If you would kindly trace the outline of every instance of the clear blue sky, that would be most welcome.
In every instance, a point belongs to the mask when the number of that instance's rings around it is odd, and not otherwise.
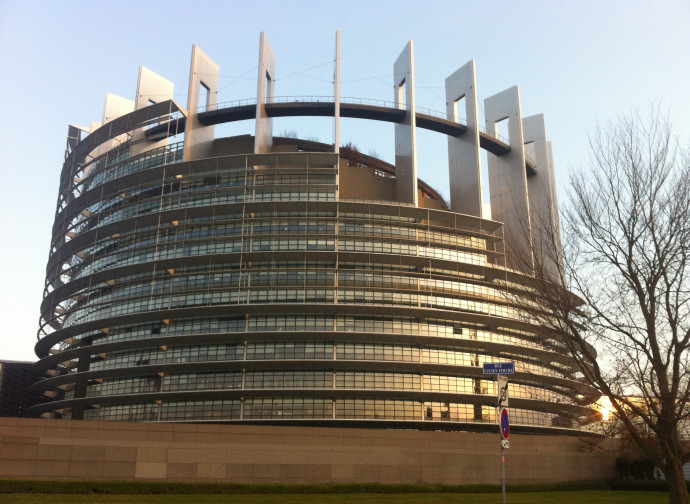
[[[219,102],[255,97],[259,33],[265,31],[277,57],[276,95],[331,95],[335,31],[342,31],[342,95],[390,100],[392,96],[392,64],[409,39],[415,42],[417,105],[444,111],[444,78],[471,59],[476,59],[479,101],[517,83],[520,87],[523,115],[546,114],[547,136],[553,144],[560,199],[564,201],[567,175],[587,163],[587,134],[596,123],[659,100],[669,110],[677,132],[687,141],[690,137],[690,8],[689,0],[645,1],[390,1],[386,0],[310,1],[40,1],[0,0],[0,94],[2,101],[0,128],[2,183],[0,187],[2,278],[0,285],[0,359],[32,360],[58,184],[68,124],[88,125],[101,119],[106,91],[134,100],[139,64],[175,82],[176,99],[185,107],[191,45],[197,43],[221,68]],[[420,131],[418,135],[420,176],[447,194],[447,158],[445,137]],[[373,150],[389,162],[393,157],[393,126],[385,123],[365,129],[344,120],[341,142],[353,141],[364,153]],[[327,119],[275,122],[275,132],[296,129],[302,135],[332,142],[332,124]],[[253,122],[245,121],[218,134],[253,133]]]

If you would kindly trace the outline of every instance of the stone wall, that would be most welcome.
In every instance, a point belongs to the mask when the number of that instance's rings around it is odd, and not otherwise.
[[[433,432],[359,429],[192,424],[102,422],[9,418],[0,418],[0,477],[50,479],[143,479],[152,480],[309,483],[338,482],[423,483],[438,484],[479,484],[500,482],[499,435],[456,432]],[[526,483],[608,478],[615,476],[615,455],[574,437],[518,435],[511,434],[511,447],[506,450],[506,479],[508,483]]]

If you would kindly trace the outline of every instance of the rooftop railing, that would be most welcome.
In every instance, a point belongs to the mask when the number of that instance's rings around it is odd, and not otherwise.
[[[294,96],[278,96],[267,99],[267,103],[333,103],[335,98],[331,95],[296,95]],[[246,106],[257,105],[257,98],[247,98],[245,99],[235,100],[220,102],[212,105],[208,105],[201,106],[197,109],[197,113]],[[397,109],[401,108],[399,105],[392,101],[358,97],[341,97],[340,104],[351,104],[375,106],[384,108]],[[456,119],[446,112],[439,111],[424,107],[417,106],[415,109],[416,113],[422,114],[446,120],[460,124],[467,125],[466,118],[460,118]],[[510,145],[509,140],[495,133],[490,133],[485,126],[479,125],[479,130],[484,133],[495,138],[505,144]]]

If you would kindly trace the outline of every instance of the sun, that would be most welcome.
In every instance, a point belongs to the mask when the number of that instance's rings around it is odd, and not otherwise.
[[[613,413],[613,408],[610,399],[606,396],[601,396],[595,404],[595,408],[601,413],[602,417],[602,421],[608,421]]]

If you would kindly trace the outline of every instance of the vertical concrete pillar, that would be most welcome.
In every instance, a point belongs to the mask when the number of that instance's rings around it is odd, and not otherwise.
[[[549,176],[551,185],[550,189],[551,199],[551,211],[552,221],[555,237],[557,264],[558,271],[562,272],[564,267],[563,260],[563,254],[560,228],[559,211],[554,164],[553,159],[552,145],[550,141],[547,141],[547,151]]]
[[[174,84],[145,67],[140,66],[135,101],[135,110],[140,110],[152,104],[172,99],[174,95]],[[168,145],[168,137],[158,141],[150,141],[146,139],[145,132],[145,128],[140,128],[133,132],[132,145],[130,156],[135,156],[152,149]]]
[[[201,106],[203,111],[213,109],[217,103],[217,99],[219,76],[219,68],[198,46],[193,45],[190,69],[189,87],[187,105],[187,115],[185,131],[184,160],[186,161],[208,157],[212,156],[213,143],[215,132],[215,126],[206,126],[200,123],[197,117]],[[203,88],[206,102],[200,103]]]
[[[339,154],[340,132],[340,31],[336,31],[335,58],[334,83],[334,152]]]
[[[403,122],[395,124],[395,156],[396,178],[396,196],[398,201],[418,205],[417,175],[416,134],[415,101],[414,62],[413,44],[410,40],[394,63],[394,102],[396,107],[407,111]]]
[[[130,100],[107,92],[104,108],[102,124],[106,124],[111,121],[135,110],[135,102]]]
[[[135,111],[144,108],[152,104],[161,102],[172,99],[174,95],[174,84],[170,81],[157,74],[146,67],[140,66],[138,79],[137,90],[135,101]]]
[[[65,163],[67,162],[70,154],[77,146],[81,140],[83,134],[87,134],[95,130],[86,127],[69,124],[64,156]],[[78,172],[71,184],[70,190],[64,192],[61,190],[58,200],[58,206],[59,208],[63,197],[65,203],[69,203],[74,200],[76,195],[79,193],[77,188],[83,179],[84,173],[80,177]],[[59,266],[55,265],[52,270],[52,274],[51,278],[56,278],[56,281],[61,284],[60,276],[58,273]],[[64,235],[61,239],[61,244],[65,242]],[[86,168],[81,171],[89,173]],[[99,123],[92,123],[92,125]]]
[[[264,32],[260,33],[260,45],[258,69],[257,100],[255,138],[254,153],[264,153],[271,152],[273,132],[272,127],[272,119],[266,113],[265,104],[272,102],[275,95],[275,88],[274,88],[276,68],[276,59],[272,49]]]
[[[550,201],[550,192],[551,188],[550,175],[548,171],[548,166],[549,162],[548,157],[544,118],[543,114],[539,114],[532,116],[523,118],[523,135],[525,147],[525,154],[535,162],[537,174],[526,178],[527,183],[530,207],[530,216],[533,223],[537,213],[543,210],[542,207]]]
[[[506,263],[508,267],[528,271],[532,270],[531,236],[529,204],[526,176],[524,146],[519,89],[515,86],[487,98],[484,102],[487,134],[497,135],[497,123],[504,120],[508,121],[510,152],[499,156],[488,153],[488,163],[492,219],[504,223],[504,232],[506,243]]]
[[[85,127],[69,124],[68,127],[68,133],[66,142],[65,155],[65,161],[70,153],[75,149],[77,145],[81,140],[82,132],[89,134],[90,129]]]
[[[131,100],[110,93],[106,93],[102,122],[102,125],[106,125],[113,120],[119,117],[134,111],[135,103]],[[95,158],[117,146],[119,144],[128,140],[128,136],[123,134],[106,141],[97,147],[90,155]],[[101,126],[100,124],[96,123],[96,127],[91,129],[92,133],[96,129]]]
[[[340,51],[340,31],[336,31],[335,63],[334,80],[334,152],[339,154],[340,134]],[[339,201],[339,192],[340,186],[339,175],[340,171],[339,168],[336,172],[336,201]]]
[[[459,137],[448,136],[448,150],[451,210],[460,213],[482,217],[482,196],[481,163],[479,137],[479,129],[475,65],[476,61],[472,60],[448,77],[445,82],[446,96],[446,105],[448,118],[454,121],[459,122],[459,112],[464,113],[467,121],[467,132]],[[462,99],[464,103],[464,111],[458,111],[458,104]]]
[[[549,177],[551,185],[550,189],[551,201],[554,210],[553,213],[556,225],[556,229],[559,236],[559,244],[560,242],[560,231],[558,209],[558,205],[556,184],[554,164],[553,160],[552,143],[549,141],[547,141],[547,151],[548,163]]]
[[[544,115],[541,114],[523,118],[523,130],[526,153],[532,158],[536,165],[536,175],[527,177],[527,182],[535,266],[544,268],[547,274],[557,278],[559,258],[561,254],[560,241],[557,230],[557,208],[555,198],[555,185],[553,179],[553,166],[550,158],[549,147],[546,137]]]

